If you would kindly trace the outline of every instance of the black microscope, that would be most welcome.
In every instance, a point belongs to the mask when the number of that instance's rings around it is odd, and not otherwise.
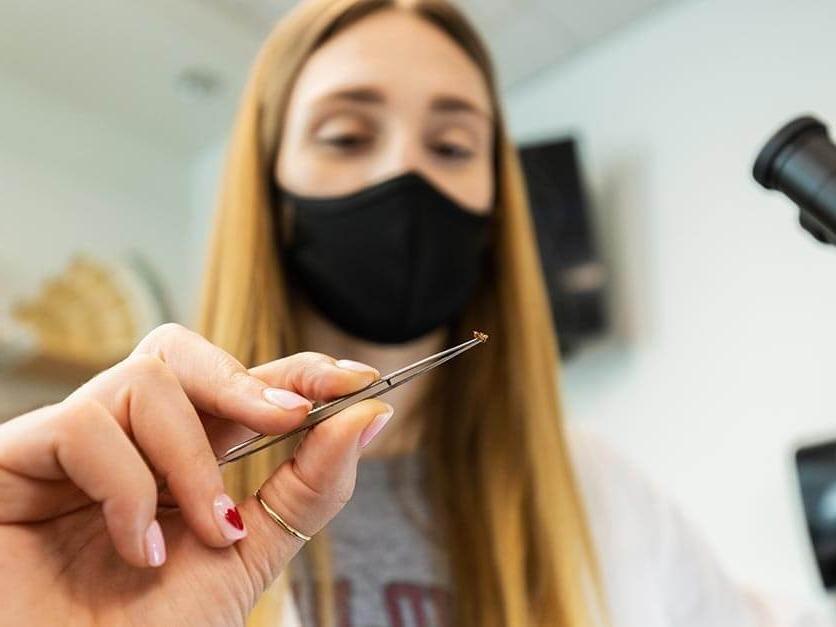
[[[799,206],[800,212],[800,224],[819,241],[836,245],[836,146],[828,136],[827,127],[814,117],[804,116],[791,121],[774,134],[758,155],[753,170],[755,180],[766,188],[781,191]]]

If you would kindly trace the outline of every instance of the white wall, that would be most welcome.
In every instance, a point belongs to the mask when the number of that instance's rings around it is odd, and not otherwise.
[[[193,250],[190,239],[187,178],[189,159],[159,147],[88,112],[73,109],[66,102],[15,76],[0,75],[0,262],[0,308],[38,290],[41,280],[62,269],[73,253],[84,251],[110,259],[134,252],[140,253],[162,275],[176,318],[186,318],[192,307],[194,287]],[[12,379],[0,375],[0,418],[13,410],[48,401],[64,388]]]
[[[836,4],[831,0],[693,0],[673,5],[512,91],[507,100],[513,133],[530,140],[570,132],[579,134],[602,242],[613,277],[613,309],[619,338],[586,353],[567,368],[564,381],[571,418],[601,433],[645,469],[684,506],[734,575],[760,587],[810,597],[821,594],[798,513],[790,459],[793,442],[811,435],[836,432],[836,284],[836,250],[820,246],[795,226],[796,214],[787,201],[758,188],[749,175],[753,157],[772,131],[795,114],[812,110],[836,125]]]
[[[188,190],[190,213],[190,219],[192,226],[190,235],[192,248],[196,251],[196,262],[195,273],[199,278],[203,268],[206,264],[209,243],[214,223],[214,219],[220,186],[220,178],[223,168],[226,155],[226,138],[214,143],[199,153],[191,162]]]

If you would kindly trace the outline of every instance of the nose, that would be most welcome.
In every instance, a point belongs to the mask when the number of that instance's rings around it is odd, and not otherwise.
[[[421,151],[421,141],[406,131],[401,131],[392,137],[385,158],[381,160],[378,178],[382,179],[389,178],[409,172],[417,172],[429,178],[430,174],[423,162]]]

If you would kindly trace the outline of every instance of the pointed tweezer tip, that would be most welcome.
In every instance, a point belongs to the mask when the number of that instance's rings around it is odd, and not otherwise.
[[[483,343],[484,343],[488,340],[489,336],[486,334],[479,331],[473,331],[474,340],[475,339],[476,339]]]

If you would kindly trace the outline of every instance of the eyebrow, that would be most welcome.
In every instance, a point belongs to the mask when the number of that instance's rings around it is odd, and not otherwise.
[[[465,98],[451,95],[441,95],[433,98],[431,105],[431,111],[446,113],[467,113],[474,114],[492,121],[494,115]],[[345,101],[358,104],[381,105],[386,101],[385,95],[378,89],[374,87],[358,87],[343,89],[327,94],[320,99],[324,101],[330,100]]]
[[[440,96],[433,99],[431,109],[434,111],[449,113],[471,113],[492,120],[493,116],[487,111],[464,98],[453,96]]]
[[[321,100],[342,100],[362,104],[384,104],[385,98],[381,91],[372,87],[358,87],[352,88],[342,89],[325,95]]]

